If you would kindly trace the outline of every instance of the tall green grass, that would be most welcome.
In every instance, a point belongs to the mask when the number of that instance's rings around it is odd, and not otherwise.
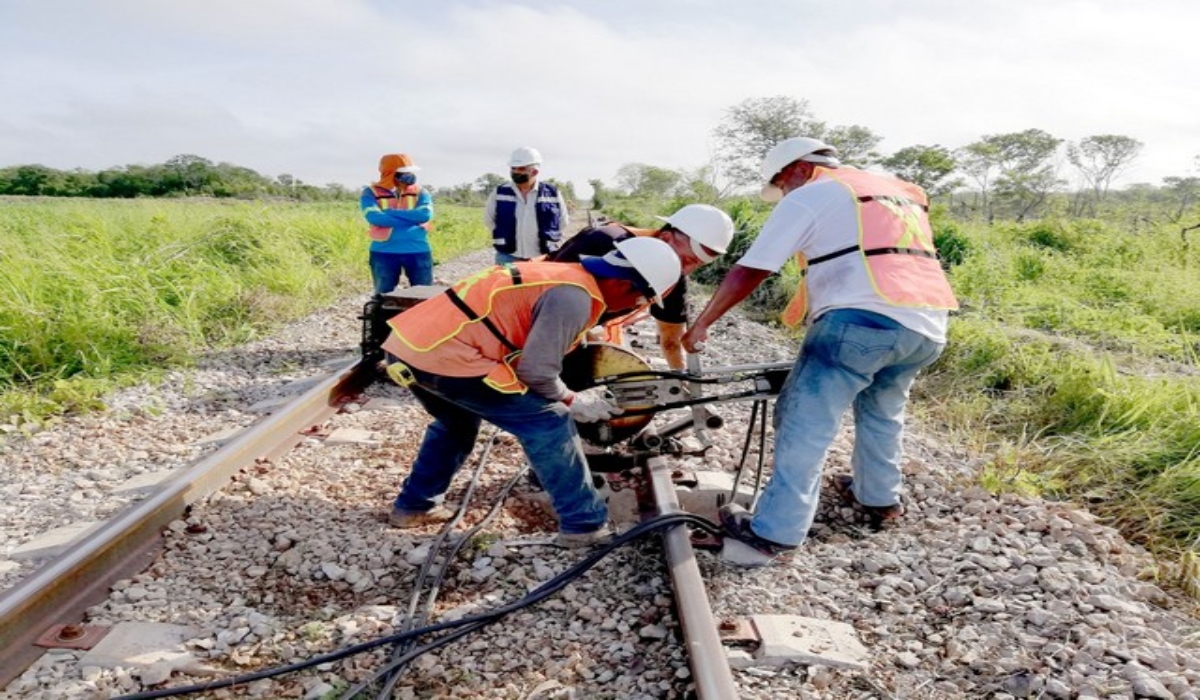
[[[90,404],[107,383],[187,362],[205,349],[243,342],[276,325],[301,316],[346,295],[370,292],[365,228],[355,203],[248,202],[157,200],[62,200],[7,198],[0,204],[0,420],[15,412],[29,420]],[[477,211],[438,206],[432,238],[436,258],[445,259],[487,243]]]
[[[1156,548],[1174,549],[1190,545],[1200,537],[1200,369],[1197,365],[1200,296],[1197,252],[1183,247],[1176,233],[1165,229],[1134,234],[1099,221],[1039,221],[964,229],[969,251],[952,271],[952,281],[964,308],[952,319],[949,349],[920,387],[928,411],[992,458],[984,479],[992,486],[1035,490],[1046,495],[1077,500],[1121,526],[1127,536]]]

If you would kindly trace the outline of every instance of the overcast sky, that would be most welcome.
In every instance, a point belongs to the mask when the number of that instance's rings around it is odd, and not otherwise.
[[[586,196],[591,178],[614,184],[619,166],[635,162],[670,168],[697,168],[708,163],[714,149],[712,133],[729,108],[749,98],[783,95],[808,101],[814,116],[832,125],[864,125],[883,137],[884,154],[918,143],[958,148],[983,136],[1039,128],[1067,141],[1099,134],[1125,134],[1145,143],[1143,154],[1121,181],[1158,183],[1167,175],[1195,175],[1200,146],[1200,3],[1195,0],[853,0],[598,0],[594,2],[305,0],[0,0],[0,167],[34,162],[62,169],[160,163],[183,152],[242,165],[269,176],[290,173],[316,186],[336,182],[355,188],[374,178],[377,160],[384,152],[409,152],[422,167],[422,181],[439,187],[471,181],[487,172],[504,173],[510,150],[527,144],[543,151],[542,175],[572,182]]]

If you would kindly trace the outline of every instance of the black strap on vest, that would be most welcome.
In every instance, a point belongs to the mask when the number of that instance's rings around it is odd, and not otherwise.
[[[892,254],[909,255],[937,259],[938,257],[936,253],[921,249],[913,248],[902,248],[892,247],[890,248],[881,248],[871,249],[864,251],[864,255],[868,256],[888,254]]]
[[[865,196],[860,196],[857,198],[859,202],[878,201],[888,201],[902,205],[910,205],[920,207],[923,211],[928,212],[928,206],[907,198],[893,195],[886,195],[872,196],[869,195]]]
[[[507,262],[503,264],[504,269],[508,272],[512,279],[513,286],[519,286],[522,282],[521,274],[518,268],[511,262]]]
[[[448,288],[445,293],[454,305],[472,321],[478,320],[506,347],[512,352],[517,352],[521,349],[505,337],[489,318],[480,316],[457,294],[453,288]],[[520,272],[512,263],[505,263],[502,267],[509,273],[512,278],[514,286],[521,284],[521,277]]]
[[[929,258],[938,259],[937,253],[915,248],[888,247],[868,249],[862,252],[866,256],[890,254],[910,255]],[[861,250],[860,246],[856,244],[807,261],[807,266],[802,272],[802,276],[807,275],[807,268],[819,263],[825,262]]]

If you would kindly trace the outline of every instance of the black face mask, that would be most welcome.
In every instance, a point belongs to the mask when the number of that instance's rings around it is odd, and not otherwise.
[[[397,173],[395,176],[395,181],[400,184],[405,185],[411,185],[415,184],[417,179],[415,174],[411,173]]]
[[[524,184],[530,180],[530,175],[526,173],[512,173],[511,176],[512,181],[516,184]]]

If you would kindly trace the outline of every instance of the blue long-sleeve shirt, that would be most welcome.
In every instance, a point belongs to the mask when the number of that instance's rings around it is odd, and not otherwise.
[[[370,247],[371,251],[390,253],[427,253],[431,251],[426,229],[421,226],[433,219],[433,208],[432,197],[426,189],[421,188],[417,199],[416,206],[410,209],[383,209],[379,207],[371,187],[365,187],[360,198],[360,208],[367,223],[372,226],[386,227],[393,229],[388,241],[372,241]]]

